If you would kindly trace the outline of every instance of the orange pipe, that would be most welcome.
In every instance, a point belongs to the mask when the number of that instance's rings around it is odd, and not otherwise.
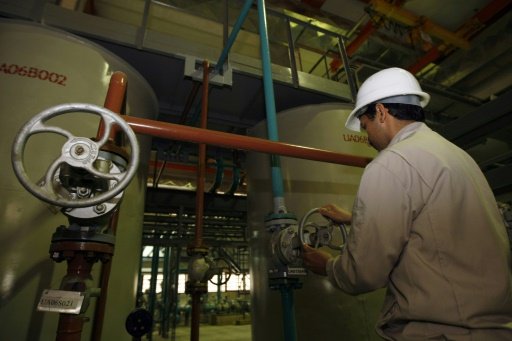
[[[278,142],[271,141],[264,139],[198,128],[135,117],[127,116],[123,116],[123,119],[130,125],[134,132],[141,134],[167,139],[183,141],[195,143],[203,143],[233,149],[238,149],[292,157],[317,161],[339,164],[364,168],[372,159],[371,158],[337,153],[330,151]]]
[[[94,341],[101,340],[102,331],[107,298],[109,280],[112,260],[110,260],[101,266],[100,278],[101,286],[101,292],[96,304],[91,334],[91,339]],[[123,107],[127,86],[127,74],[117,71],[112,74],[106,96],[105,98],[104,107],[116,113],[120,114]],[[109,228],[114,236],[116,233],[119,214],[119,210],[116,210],[113,214],[109,222]],[[97,137],[99,140],[104,133],[104,125],[103,120],[101,120],[98,128]],[[112,129],[110,136],[110,140],[113,141],[116,133],[116,129]]]
[[[196,224],[194,244],[198,248],[202,246],[203,224],[204,202],[204,192],[206,168],[206,143],[200,143],[199,146],[198,165],[197,174],[196,203]],[[209,88],[209,61],[203,61],[203,73],[202,104],[200,120],[200,128],[207,129],[208,92]]]
[[[124,72],[117,71],[112,74],[104,104],[104,107],[116,113],[121,113],[123,106],[125,96],[127,87],[127,76]],[[98,140],[104,133],[104,125],[103,121],[101,121],[98,129],[97,136]],[[113,139],[115,135],[115,128],[111,132],[110,138]]]
[[[486,23],[492,20],[499,13],[511,5],[511,0],[494,0],[483,8],[470,19],[463,24],[456,32],[456,34],[467,39],[471,38],[482,29],[484,28]],[[443,56],[455,50],[445,44],[440,44],[439,46],[435,46],[408,68],[409,71],[414,74],[420,71],[430,63],[434,62]]]
[[[368,21],[365,26],[360,33],[347,47],[346,51],[348,56],[351,57],[360,47],[363,43],[367,41],[370,36],[376,31],[376,27],[374,25],[372,21]]]

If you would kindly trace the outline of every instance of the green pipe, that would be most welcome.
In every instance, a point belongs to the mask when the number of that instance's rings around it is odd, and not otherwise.
[[[272,76],[270,53],[267,26],[265,4],[265,0],[258,0],[258,7],[259,29],[261,48],[261,52],[263,75],[263,79],[265,102],[267,125],[267,132],[269,140],[274,141],[278,141],[277,115],[276,114],[275,101]],[[274,213],[282,213],[286,212],[284,201],[284,190],[282,174],[279,157],[271,154],[271,165],[272,187],[274,202]]]
[[[224,173],[224,162],[222,158],[221,157],[216,159],[216,175],[215,180],[211,188],[210,187],[209,193],[215,193],[216,191],[220,186],[222,182]]]
[[[230,35],[229,35],[227,43],[224,47],[223,51],[222,51],[220,56],[215,67],[216,71],[221,71],[224,63],[227,58],[229,51],[233,44],[248,14],[254,0],[246,0],[242,8],[242,10],[235,23],[232,30]]]
[[[294,303],[293,288],[289,285],[282,285],[280,288],[283,313],[283,317],[284,339],[287,341],[293,341],[297,340],[294,307]]]

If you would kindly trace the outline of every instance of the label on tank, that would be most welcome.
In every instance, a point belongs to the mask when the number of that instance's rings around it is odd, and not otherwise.
[[[79,314],[84,300],[84,295],[80,292],[58,290],[54,290],[48,289],[49,290],[44,290],[40,300],[37,307],[37,311],[43,311],[63,313],[74,314]]]

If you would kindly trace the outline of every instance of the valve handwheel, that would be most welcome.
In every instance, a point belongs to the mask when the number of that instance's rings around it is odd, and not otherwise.
[[[227,283],[229,280],[231,276],[231,267],[227,261],[223,258],[222,257],[220,258],[215,258],[213,261],[213,275],[211,279],[209,281],[213,284],[217,286],[223,285]],[[218,276],[217,277],[216,281],[212,278],[216,276]]]
[[[302,245],[307,243],[304,236],[305,228],[313,228],[315,236],[314,247],[317,248],[323,245],[327,246],[332,249],[337,250],[342,250],[347,240],[347,233],[344,224],[338,224],[327,218],[322,215],[327,221],[327,225],[320,225],[309,221],[309,218],[314,214],[320,214],[318,208],[314,208],[305,214],[299,224],[297,233],[299,237],[301,244]],[[332,239],[333,233],[336,229],[339,229],[343,240],[342,244],[338,245],[333,243]]]
[[[68,103],[55,106],[42,111],[25,124],[18,133],[13,144],[11,157],[14,171],[21,184],[31,193],[38,198],[55,206],[74,208],[94,206],[112,199],[127,187],[136,172],[139,161],[139,148],[137,138],[131,128],[120,116],[105,108],[90,104],[76,103]],[[53,133],[61,135],[67,138],[61,150],[61,154],[48,168],[41,183],[37,184],[30,180],[26,171],[23,159],[25,146],[31,136],[40,133]],[[73,167],[82,169],[99,178],[109,180],[110,185],[108,190],[90,197],[81,198],[76,195],[64,196],[60,190],[62,186],[56,176],[60,166],[65,163]],[[130,160],[125,170],[118,173],[104,173],[99,171],[93,166],[98,157],[100,149],[108,142],[110,133],[114,125],[127,136],[131,150]],[[102,117],[104,125],[103,137],[97,142],[85,137],[76,137],[68,131],[59,127],[45,125],[46,120],[72,112],[89,113]]]

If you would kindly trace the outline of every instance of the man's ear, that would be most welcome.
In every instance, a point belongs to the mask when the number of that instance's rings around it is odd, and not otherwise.
[[[377,103],[376,106],[376,116],[379,122],[382,123],[386,120],[388,113],[386,108],[381,103]]]

